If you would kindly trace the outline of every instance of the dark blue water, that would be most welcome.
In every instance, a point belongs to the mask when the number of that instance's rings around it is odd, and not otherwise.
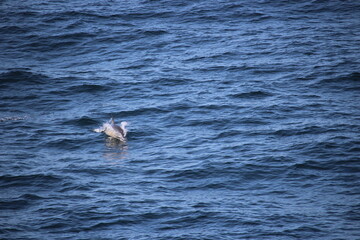
[[[360,3],[356,1],[229,1],[124,1],[120,0],[96,1],[83,0],[69,1],[18,1],[2,0],[0,6],[0,239],[7,239],[212,239],[360,239]],[[112,117],[118,121],[130,121],[128,141],[124,144],[91,131]]]

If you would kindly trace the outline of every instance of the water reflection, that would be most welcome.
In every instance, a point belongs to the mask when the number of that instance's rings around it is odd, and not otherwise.
[[[128,146],[126,143],[122,142],[117,139],[111,137],[107,137],[105,142],[106,148],[104,154],[104,158],[107,160],[112,162],[113,163],[118,164],[120,160],[122,160],[127,159],[128,155]]]

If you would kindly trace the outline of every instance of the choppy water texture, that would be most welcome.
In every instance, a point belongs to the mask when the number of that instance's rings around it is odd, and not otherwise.
[[[356,1],[146,1],[44,1],[15,1],[5,0],[0,2],[0,125],[1,129],[0,150],[0,239],[217,239],[360,239],[360,124],[360,33],[360,3]],[[123,144],[91,131],[112,117],[131,124],[127,143]]]

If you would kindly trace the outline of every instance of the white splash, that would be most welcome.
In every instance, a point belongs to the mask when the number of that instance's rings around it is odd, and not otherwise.
[[[120,123],[120,126],[116,125],[113,118],[112,118],[107,122],[106,122],[100,127],[96,129],[94,129],[94,131],[100,133],[104,132],[105,134],[109,136],[120,140],[121,141],[125,142],[126,140],[126,136],[128,132],[127,128],[125,127],[129,124],[126,122],[125,121]]]

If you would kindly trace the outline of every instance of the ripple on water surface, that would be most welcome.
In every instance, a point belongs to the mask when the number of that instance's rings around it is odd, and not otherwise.
[[[0,239],[282,239],[359,239],[359,133],[359,37],[353,31],[359,28],[359,4],[355,2],[300,1],[290,4],[286,1],[268,2],[198,1],[194,2],[156,1],[100,2],[79,1],[62,4],[40,0],[29,2],[4,1],[0,10],[4,17],[0,27],[2,39],[0,62],[0,166]],[[129,134],[126,144],[93,131],[112,117],[118,122],[129,121]]]

